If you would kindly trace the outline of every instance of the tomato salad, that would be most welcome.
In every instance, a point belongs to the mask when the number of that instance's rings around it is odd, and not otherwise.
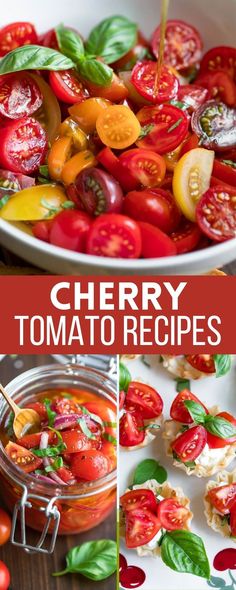
[[[235,72],[236,48],[216,47],[203,55],[203,45],[200,33],[190,24],[177,20],[167,21],[164,59],[156,91],[157,62],[161,27],[156,28],[150,42],[143,38],[136,24],[121,15],[106,19],[93,28],[86,42],[76,30],[60,25],[40,36],[31,23],[13,23],[0,30],[0,139],[2,147],[0,157],[0,217],[9,221],[23,221],[30,225],[35,237],[51,244],[78,252],[101,256],[123,258],[157,258],[185,253],[233,238],[236,234],[236,126],[236,76]]]

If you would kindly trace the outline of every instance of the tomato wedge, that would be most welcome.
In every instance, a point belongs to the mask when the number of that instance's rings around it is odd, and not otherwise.
[[[140,382],[134,382],[134,381],[129,384],[128,390],[126,396],[126,404],[130,408],[133,403],[135,407],[137,406],[144,420],[154,418],[160,416],[163,410],[163,401],[161,397],[157,391],[148,385]]]
[[[121,150],[126,148],[135,143],[139,136],[141,130],[139,121],[130,108],[123,105],[113,105],[103,110],[97,118],[96,125],[97,132],[102,142],[107,146],[112,148]]]
[[[157,533],[160,530],[161,526],[159,519],[152,512],[148,510],[142,510],[133,510],[127,513],[126,518],[126,544],[128,548],[133,548],[147,544]]]
[[[30,451],[13,442],[10,442],[6,445],[5,450],[12,462],[26,473],[29,473],[40,467],[42,463],[42,459],[36,456]]]
[[[44,160],[47,148],[47,139],[45,131],[39,123],[34,119],[29,117],[27,118],[21,118],[15,121],[10,121],[7,125],[0,128],[0,140],[1,146],[0,161],[0,165],[14,172],[26,174],[30,174],[36,171]]]
[[[224,515],[229,514],[231,509],[236,501],[236,482],[231,484],[216,487],[208,491],[207,496],[207,500],[215,507],[217,511]]]
[[[145,435],[144,423],[140,413],[136,412],[131,413],[127,412],[120,418],[120,445],[125,447],[129,447],[136,446],[140,444],[144,441]]]
[[[8,25],[4,27],[0,30],[0,55],[1,57],[5,55],[9,52],[21,46],[31,44],[37,44],[38,40],[37,34],[34,27],[31,23],[27,22],[16,22]]]
[[[164,232],[169,234],[177,228],[180,220],[180,213],[170,192],[159,188],[148,189],[150,190],[136,191],[131,191],[126,195],[124,203],[124,212],[134,219],[142,221],[144,218],[146,222],[156,226]]]
[[[218,180],[218,184],[225,183],[233,187],[233,186],[236,187],[236,165],[234,166],[233,167],[234,162],[226,160],[220,161],[215,159],[213,169],[213,174]]]
[[[88,98],[89,94],[82,83],[78,78],[77,74],[72,70],[65,70],[57,72],[55,71],[50,72],[49,79],[50,85],[57,98],[62,101],[68,104],[72,104],[79,103],[83,101]]]
[[[177,501],[173,499],[169,498],[163,500],[159,502],[157,509],[157,515],[162,527],[168,531],[179,530],[184,529],[189,516],[189,510]]]
[[[155,151],[159,154],[165,154],[174,150],[183,142],[186,137],[188,132],[189,120],[185,112],[177,107],[165,104],[167,105],[151,106],[145,106],[137,113],[137,117],[143,129],[143,137],[137,140],[137,145],[141,148],[147,149]]]
[[[39,447],[42,433],[40,431],[39,433],[31,434],[26,435],[20,438],[17,442],[19,445],[27,449],[31,449],[34,448]],[[59,443],[58,442],[58,438],[55,432],[49,430],[48,432],[47,430],[48,438],[48,444],[50,445]]]
[[[170,236],[176,246],[177,254],[182,254],[193,251],[198,245],[200,241],[202,235],[200,230],[197,224],[192,223],[189,221],[183,218],[179,227],[175,231],[170,234]]]
[[[222,70],[227,73],[236,81],[236,48],[232,47],[223,46],[219,46],[211,49],[205,54],[201,62],[200,73],[211,72],[217,70]]]
[[[170,415],[172,419],[183,424],[192,424],[193,420],[187,408],[185,407],[184,403],[187,399],[193,401],[202,406],[208,415],[208,411],[204,404],[193,394],[188,390],[184,388],[177,396],[174,400],[171,406],[170,411]]]
[[[139,258],[141,251],[141,235],[140,230],[136,222],[128,217],[118,214],[103,214],[95,220],[88,235],[87,248],[87,253],[99,256],[106,256],[120,258]]]
[[[155,62],[151,61],[144,61],[146,62],[137,63],[132,71],[131,81],[137,92],[148,101],[155,104],[161,104],[177,97],[179,86],[178,79],[170,68],[164,65],[162,67],[158,91],[158,93],[155,92],[155,85],[157,73],[157,67]]]
[[[149,223],[143,222],[139,222],[139,226],[141,231],[142,243],[142,256],[145,258],[156,258],[169,256],[173,256],[177,254],[176,246],[171,238],[157,227]]]
[[[197,355],[186,355],[186,359],[190,365],[201,372],[209,374],[211,373],[215,373],[215,365],[213,356],[208,354],[199,354]]]
[[[176,202],[187,219],[191,221],[195,221],[196,215],[196,206],[202,195],[206,192],[210,185],[210,180],[212,172],[214,160],[214,152],[201,148],[196,148],[182,156],[175,168],[173,178],[173,191]]]
[[[39,88],[33,79],[25,72],[19,72],[15,74],[9,74],[0,76],[0,114],[5,117],[12,119],[18,119],[21,117],[29,116],[42,106],[43,97]]]
[[[196,210],[196,215],[197,221],[203,233],[207,235],[211,239],[216,242],[222,242],[230,239],[236,237],[236,188],[232,187],[231,189],[223,185],[219,185],[208,190],[203,195],[198,204]]]
[[[123,495],[120,499],[121,505],[124,512],[129,512],[133,510],[139,509],[143,510],[147,509],[156,514],[157,502],[156,498],[154,494],[151,490],[143,489],[136,489],[138,490],[133,490]]]
[[[207,443],[207,433],[204,427],[200,425],[191,428],[181,434],[173,441],[171,445],[173,453],[176,455],[181,462],[186,463],[194,461],[200,455],[204,448]]]
[[[231,532],[232,536],[236,536],[236,505],[234,504],[231,509],[230,516],[230,524]]]
[[[236,440],[236,436],[229,438],[222,439],[222,438],[215,436],[208,432],[207,435],[207,442],[209,446],[209,448],[223,448],[228,445],[233,444],[235,444]],[[236,426],[236,420],[234,416],[233,416],[227,412],[222,412],[218,414],[217,415],[217,416],[223,418],[228,421],[235,426]]]
[[[230,74],[222,70],[218,70],[214,72],[210,72],[201,75],[197,78],[197,82],[202,86],[208,90],[209,98],[210,99],[222,100],[225,104],[232,107],[236,105],[236,86]],[[207,98],[204,99],[207,100]]]
[[[123,153],[120,157],[120,161],[123,167],[129,171],[139,183],[146,187],[154,187],[159,185],[165,177],[166,167],[165,161],[163,157],[149,150],[139,149],[133,149]]]
[[[166,30],[165,41],[164,62],[178,70],[188,68],[200,61],[202,48],[202,40],[197,30],[192,26],[180,20],[168,20]],[[158,57],[160,42],[161,29],[160,26],[154,31],[152,38],[152,49],[155,56]]]

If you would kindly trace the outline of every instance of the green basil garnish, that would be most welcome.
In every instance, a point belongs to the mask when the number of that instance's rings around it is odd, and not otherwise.
[[[90,439],[96,439],[96,437],[91,431],[87,425],[85,418],[81,417],[82,418],[78,418],[78,422],[83,433]]]
[[[72,60],[65,56],[60,52],[50,48],[34,45],[26,45],[19,47],[5,55],[0,62],[0,75],[25,70],[50,70],[57,71],[70,69],[74,68],[74,64]]]
[[[220,438],[225,439],[231,438],[236,436],[236,427],[231,423],[227,420],[221,417],[217,416],[208,416],[210,415],[206,416],[205,424],[204,425],[207,431],[211,433],[211,434]]]
[[[123,16],[113,16],[107,18],[97,25],[90,33],[86,46],[86,51],[90,54],[102,57],[105,63],[109,64],[115,62],[129,52],[129,50],[135,46],[137,38],[137,25],[125,17]]]
[[[89,541],[77,547],[70,549],[66,556],[66,567],[63,571],[52,574],[54,576],[61,576],[68,573],[78,573],[94,581],[101,581],[111,576],[117,570],[117,546],[116,541],[104,539],[106,540],[93,541]]]
[[[57,26],[55,30],[58,43],[60,51],[74,62],[76,62],[80,57],[84,55],[84,48],[82,40],[80,36],[77,32],[65,27],[61,24],[62,25]]]
[[[139,463],[139,464],[136,468],[134,473],[134,477],[133,484],[135,485],[144,483],[149,480],[154,479],[160,484],[164,483],[167,479],[167,473],[164,467],[161,466],[157,460],[151,459],[146,459]]]
[[[194,401],[190,400],[186,400],[185,402],[184,400],[184,405],[187,409],[191,416],[193,420],[199,424],[203,424],[205,423],[205,419],[207,415],[205,410],[201,405]]]
[[[190,389],[190,381],[187,379],[177,378],[176,381],[176,391],[179,393],[185,389],[191,390]]]
[[[105,432],[103,435],[103,438],[108,441],[112,443],[115,447],[117,445],[117,441],[116,438],[108,433]]]
[[[165,533],[161,546],[161,556],[164,563],[174,571],[192,574],[206,579],[210,579],[210,570],[209,563],[203,541],[199,536],[188,531],[181,530]]]
[[[47,448],[43,449],[34,449],[32,450],[33,454],[37,456],[42,458],[45,457],[55,457],[61,453],[62,452],[66,450],[66,444],[62,443],[58,444],[60,445],[54,446],[48,446]]]
[[[45,398],[43,401],[43,403],[45,407],[47,412],[48,420],[49,427],[53,427],[54,425],[54,421],[56,416],[56,412],[52,411],[51,408],[51,403],[50,399]]]
[[[231,355],[223,354],[221,355],[213,355],[215,365],[216,373],[216,377],[220,377],[226,374],[230,371],[231,367]]]
[[[119,390],[127,392],[129,385],[131,381],[131,375],[128,369],[124,364],[120,362],[119,365]]]
[[[111,83],[113,75],[113,71],[110,67],[103,63],[97,60],[92,57],[86,57],[86,56],[78,60],[77,69],[80,75],[83,79],[93,83],[100,86],[107,86]]]

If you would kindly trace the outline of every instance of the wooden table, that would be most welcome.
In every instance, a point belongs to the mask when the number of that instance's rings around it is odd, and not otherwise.
[[[52,556],[33,555],[29,555],[22,550],[13,546],[9,543],[0,548],[0,559],[5,562],[11,573],[11,586],[10,590],[96,590],[115,590],[116,586],[116,576],[113,576],[108,579],[98,583],[93,582],[79,575],[68,575],[58,578],[51,577],[52,572],[63,570],[65,566],[65,555],[69,549],[86,541],[105,538],[110,539],[116,539],[116,515],[115,510],[106,521],[94,529],[85,533],[78,535],[58,537],[55,551]],[[0,381],[5,385],[13,378],[23,371],[35,366],[43,364],[48,364],[53,361],[53,357],[38,355],[32,356],[12,357],[6,356],[0,364]],[[28,529],[28,538],[29,542],[35,544],[38,535],[35,531]]]

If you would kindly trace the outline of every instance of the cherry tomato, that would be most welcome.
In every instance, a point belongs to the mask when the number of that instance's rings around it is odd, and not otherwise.
[[[171,444],[172,450],[177,456],[181,462],[186,463],[194,461],[202,452],[207,442],[207,433],[204,427],[200,425],[191,428],[179,435]]]
[[[216,487],[208,491],[207,496],[207,500],[215,507],[217,511],[224,515],[229,513],[234,504],[236,500],[236,483],[234,483]]]
[[[207,87],[204,86],[204,84],[200,85],[200,79],[198,84],[189,84],[180,86],[178,94],[178,100],[186,104],[190,112],[193,112],[207,100],[209,99],[209,93]]]
[[[192,127],[193,131],[201,140],[201,145],[208,148],[213,149],[216,151],[222,151],[227,150],[236,146],[236,109],[230,108],[222,102],[211,100],[205,103],[194,112],[192,118]]]
[[[236,81],[236,49],[232,47],[223,46],[219,46],[211,49],[205,54],[201,62],[200,73],[211,72],[218,70],[222,70],[227,73]]]
[[[210,185],[210,180],[212,172],[214,160],[214,152],[201,148],[196,148],[182,156],[175,168],[173,178],[173,191],[176,202],[187,219],[191,221],[195,221],[196,215],[196,206],[202,195],[206,192]]]
[[[67,467],[64,466],[56,470],[56,474],[64,481],[62,482],[68,483],[73,480],[74,480],[74,477],[72,473]]]
[[[120,161],[124,167],[126,169],[133,175],[138,182],[144,186],[149,187],[154,187],[160,184],[164,178],[166,170],[166,165],[163,157],[149,150],[136,149],[132,149],[125,152],[120,156]]]
[[[23,190],[12,196],[0,211],[0,216],[1,218],[13,221],[35,221],[45,219],[50,219],[54,217],[56,212],[61,210],[63,205],[66,200],[66,196],[61,186],[57,185],[38,185]]]
[[[42,402],[32,402],[34,403],[27,402],[27,408],[30,408],[36,411],[39,415],[42,422],[47,420],[48,418],[47,410],[45,406]]]
[[[9,539],[10,538],[11,530],[11,520],[9,515],[1,508],[0,509],[0,546],[4,545]],[[1,584],[0,587],[1,589]]]
[[[201,372],[208,374],[215,373],[215,364],[213,356],[208,354],[199,354],[195,355],[186,355],[186,359],[190,365]]]
[[[10,574],[8,569],[6,565],[1,561],[0,562],[0,589],[3,590],[8,590],[10,585]]]
[[[57,414],[62,415],[78,414],[82,414],[82,412],[78,404],[72,399],[62,398],[57,398],[53,403],[53,409]]]
[[[82,83],[79,79],[75,71],[71,70],[65,70],[63,71],[51,71],[49,77],[50,85],[57,98],[62,101],[68,104],[72,104],[79,103],[85,100],[89,96],[88,92],[84,87]]]
[[[62,136],[66,136],[72,138],[74,148],[79,151],[84,150],[88,147],[88,140],[86,135],[80,128],[77,122],[72,119],[71,117],[67,117],[60,126],[59,131],[59,135]]]
[[[155,62],[151,61],[147,61],[145,62],[137,63],[132,72],[131,81],[138,93],[147,100],[155,104],[161,104],[177,97],[179,85],[178,79],[170,68],[165,65],[162,67],[159,85],[157,94],[155,91],[155,84],[157,73],[157,66]]]
[[[56,50],[59,50],[55,29],[51,29],[44,34],[43,33],[41,40],[41,44],[46,47],[49,47]]]
[[[126,532],[125,536],[126,542],[126,546],[129,548],[133,548],[147,544],[157,533],[160,530],[161,526],[159,519],[150,511],[146,509],[144,510],[139,509],[131,511],[126,514]]]
[[[126,447],[131,447],[136,446],[140,444],[144,441],[145,437],[145,433],[144,424],[143,420],[141,416],[138,412],[131,412],[133,413],[127,412],[120,418],[120,445]]]
[[[156,258],[168,256],[174,256],[177,252],[176,247],[174,243],[168,235],[163,232],[157,227],[149,223],[143,222],[139,222],[139,226],[141,231],[142,243],[142,256],[145,258]]]
[[[210,448],[223,448],[228,445],[233,444],[236,442],[236,436],[229,438],[222,439],[222,438],[215,436],[208,432],[207,435],[207,441]],[[235,426],[236,426],[236,419],[230,414],[226,412],[222,412],[218,414],[217,415],[217,416],[223,418]]]
[[[170,192],[159,188],[141,191],[133,191],[127,194],[124,203],[124,212],[134,219],[142,221],[144,218],[146,222],[156,226],[164,232],[168,234],[174,231],[178,226],[180,219],[180,213]]]
[[[50,143],[53,142],[58,134],[61,121],[61,112],[59,104],[56,98],[49,85],[43,78],[42,76],[35,74],[30,73],[30,76],[35,82],[39,88],[43,96],[43,103],[41,107],[34,115],[34,116],[39,122],[46,131],[48,140]]]
[[[141,148],[152,150],[157,152],[160,154],[165,154],[174,150],[181,144],[186,137],[188,132],[189,120],[183,110],[171,105],[161,105],[159,106],[151,107],[145,106],[137,113],[137,117],[145,133],[146,128],[147,133],[137,141],[137,145]]]
[[[169,20],[167,23],[165,41],[164,62],[178,70],[190,67],[200,61],[202,48],[202,40],[197,30],[192,26],[180,20]],[[161,30],[160,26],[153,32],[152,43],[152,49],[155,56],[158,57]]]
[[[31,449],[34,448],[39,447],[41,438],[41,432],[38,433],[25,435],[18,440],[17,443],[18,444],[27,449]],[[58,440],[57,436],[55,432],[49,430],[47,433],[48,435],[48,444],[50,445],[54,443],[57,444]]]
[[[162,527],[168,531],[179,530],[184,529],[189,516],[189,510],[177,501],[171,498],[160,501],[157,507],[157,515]]]
[[[120,501],[123,511],[127,513],[133,510],[139,509],[143,510],[147,509],[155,514],[157,509],[157,502],[156,498],[154,494],[151,490],[143,489],[136,489],[138,490],[133,490],[126,493],[120,498]]]
[[[236,237],[236,188],[227,188],[223,184],[207,190],[200,200],[197,206],[196,213],[197,221],[204,234],[214,241],[221,242]]]
[[[78,175],[84,170],[88,168],[92,167],[96,165],[96,160],[94,154],[89,150],[84,150],[77,153],[66,161],[63,167],[61,175],[61,179],[64,184],[67,185],[74,183]]]
[[[43,221],[43,220],[35,223],[32,227],[32,232],[34,236],[35,237],[47,243],[51,242],[50,241],[50,232],[52,224],[51,221]]]
[[[140,229],[135,221],[124,215],[116,214],[103,214],[95,220],[89,232],[87,244],[87,253],[99,256],[106,256],[118,258],[139,258],[142,246]]]
[[[170,415],[172,419],[183,424],[192,424],[193,420],[188,410],[185,406],[184,401],[189,400],[194,401],[204,408],[205,411],[208,415],[208,410],[200,400],[193,394],[188,390],[184,389],[177,395],[172,404],[170,410]]]
[[[135,46],[127,53],[121,58],[112,64],[112,67],[116,70],[131,70],[137,62],[143,60],[149,51],[149,42],[145,39],[140,31],[138,31],[137,38],[137,42]]]
[[[50,243],[57,246],[78,252],[85,252],[88,233],[91,227],[91,218],[85,212],[73,210],[64,210],[54,218],[50,231]]]
[[[138,120],[130,108],[125,106],[113,105],[104,110],[100,114],[96,122],[96,126],[98,134],[102,142],[109,147],[116,149],[124,149],[135,143],[139,136],[141,128]]]
[[[180,157],[181,157],[188,152],[193,149],[197,148],[199,145],[199,139],[197,135],[195,134],[191,134],[183,143],[181,147]]]
[[[183,218],[179,227],[175,231],[170,234],[170,236],[173,241],[175,245],[177,250],[177,254],[183,254],[195,250],[199,243],[202,235],[200,230],[197,224],[192,223]]]
[[[231,535],[234,536],[236,535],[236,507],[235,502],[231,509],[230,514],[230,523]]]
[[[35,179],[25,175],[11,172],[11,171],[0,169],[0,197],[6,195],[10,195],[21,190],[25,188],[31,187],[35,185]]]
[[[110,469],[110,465],[109,460],[102,452],[95,450],[85,450],[76,454],[72,459],[71,465],[71,469],[74,475],[80,479],[88,481],[93,481],[100,478],[104,477],[109,473]]]
[[[30,451],[24,448],[17,444],[10,441],[5,448],[5,450],[12,462],[18,467],[27,473],[34,471],[40,467],[42,463],[42,459],[36,456]]]
[[[66,446],[65,452],[71,454],[81,452],[79,451],[89,450],[93,448],[96,448],[97,442],[95,439],[90,439],[84,434],[80,431],[71,429],[73,430],[64,431],[61,433],[63,441]]]
[[[96,158],[101,165],[118,181],[122,188],[126,191],[134,190],[138,185],[137,181],[129,172],[126,168],[124,168],[120,160],[112,151],[109,147],[105,147],[104,149],[99,152],[96,156]]]
[[[55,180],[59,181],[61,178],[63,169],[67,160],[69,160],[72,152],[72,138],[67,136],[63,137],[59,137],[53,144],[49,152],[48,157],[48,169],[50,177]]]
[[[4,56],[9,52],[21,46],[31,44],[37,44],[38,38],[34,27],[31,23],[27,22],[16,22],[8,25],[4,27],[0,30],[0,56]]]
[[[103,454],[108,457],[110,464],[110,471],[114,470],[116,468],[117,462],[117,457],[116,446],[112,443],[108,441],[104,440],[102,442],[101,449],[100,449]]]
[[[26,174],[30,174],[36,171],[45,158],[47,146],[47,140],[45,132],[41,125],[37,121],[32,118],[22,118],[15,121],[10,121],[7,125],[0,128],[0,140],[1,146],[0,161],[0,165],[14,172]]]
[[[128,91],[125,85],[121,79],[113,72],[113,76],[110,85],[106,86],[99,86],[86,81],[86,84],[91,95],[92,96],[96,97],[98,96],[104,99],[108,100],[112,102],[121,102],[128,97]]]
[[[28,116],[35,112],[42,105],[43,97],[39,88],[33,79],[25,72],[19,72],[15,74],[9,74],[0,76],[0,114],[5,117],[12,119],[17,119]]]
[[[96,127],[96,122],[100,114],[111,105],[110,101],[99,97],[97,98],[90,98],[85,101],[81,103],[78,103],[69,108],[69,112],[71,116],[78,124],[85,133],[91,133],[95,131]]]
[[[85,170],[78,175],[74,184],[69,186],[67,190],[68,196],[81,208],[85,209],[87,213],[97,216],[103,213],[118,213],[121,211],[123,203],[123,193],[121,187],[110,174],[96,168],[91,168]]]
[[[138,409],[144,419],[149,419],[154,418],[160,416],[163,410],[163,402],[161,397],[157,391],[148,385],[140,382],[130,382],[126,396],[126,403],[129,407],[133,404],[138,407]]]
[[[134,105],[132,109],[136,110],[136,106],[146,105],[150,105],[150,100],[145,99],[136,89],[132,82],[132,71],[122,71],[124,72],[119,72],[119,76],[122,80],[126,87],[128,91],[129,99],[129,104]]]
[[[100,417],[102,421],[106,424],[105,427],[105,432],[106,432],[114,437],[116,436],[116,425],[114,428],[114,424],[116,424],[116,415],[114,411],[107,403],[103,403],[100,401],[99,405],[95,402],[85,402],[84,406],[90,413],[95,414]],[[108,425],[111,424],[111,426]]]
[[[208,90],[209,98],[210,99],[222,100],[226,105],[231,106],[235,106],[236,102],[236,87],[234,82],[229,74],[224,71],[218,70],[214,72],[210,72],[201,75],[197,78],[197,82],[202,86]]]
[[[225,184],[225,183],[232,186],[236,187],[236,167],[233,167],[229,164],[225,163],[225,161],[222,162],[218,160],[215,160],[214,163],[213,170],[213,174],[218,180],[218,185],[222,183]],[[228,161],[227,159],[226,162]]]

